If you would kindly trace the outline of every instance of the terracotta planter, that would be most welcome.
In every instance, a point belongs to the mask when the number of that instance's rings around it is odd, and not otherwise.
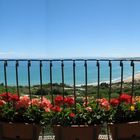
[[[127,140],[140,139],[140,122],[131,122],[127,123],[113,124],[110,124],[108,125],[110,130],[111,136],[112,134],[112,139],[115,140]]]
[[[9,139],[14,140],[19,140],[17,139],[24,140],[38,140],[39,135],[41,130],[41,127],[38,125],[32,124],[16,123],[10,123],[0,122],[0,140],[9,140],[7,139],[11,140]]]
[[[100,132],[100,126],[88,126],[82,125],[80,126],[74,125],[69,127],[61,126],[54,126],[53,129],[54,127],[55,140],[97,140]]]

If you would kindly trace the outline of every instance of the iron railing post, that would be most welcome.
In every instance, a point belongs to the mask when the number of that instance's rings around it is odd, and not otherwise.
[[[42,60],[40,60],[40,84],[41,96],[41,101],[43,98],[42,85]]]
[[[76,79],[75,76],[76,78],[75,72],[76,68],[75,70],[76,66],[75,60],[73,60],[73,88],[74,92],[73,90],[74,94],[74,98],[75,108],[75,114],[76,112]]]
[[[5,89],[7,96],[8,99],[8,93],[7,80],[7,68],[8,64],[6,59],[4,62],[4,75],[5,85]]]
[[[87,61],[86,59],[84,64],[85,68],[85,102],[86,104],[85,105],[87,106]]]
[[[16,80],[17,92],[19,98],[20,96],[19,91],[19,87],[18,74],[18,69],[19,63],[17,59],[16,62]]]
[[[52,104],[54,105],[53,93],[52,89],[53,91],[52,87],[53,89],[52,84],[52,69],[53,63],[52,65],[52,60],[50,60],[50,92],[51,90],[50,94],[51,92]]]
[[[135,69],[135,65],[133,60],[131,61],[132,73],[132,87],[131,92],[132,96],[136,96],[134,94],[134,79]]]
[[[64,106],[64,97],[65,99],[64,90],[64,63],[62,59],[61,61],[61,70],[62,82],[62,88],[63,100],[63,108]]]
[[[122,91],[123,86],[122,88],[123,84],[123,61],[121,59],[120,63],[121,71],[121,83],[120,92],[121,95]]]
[[[112,90],[112,63],[110,59],[109,61],[109,74],[110,72],[109,81],[110,81],[109,84],[109,103],[110,101]]]
[[[96,65],[97,66],[97,70],[98,74],[97,75],[98,77],[97,78],[98,82],[97,87],[97,98],[100,98],[100,92],[99,94],[100,88],[100,64],[98,59]]]
[[[32,61],[28,60],[28,87],[30,99],[32,98],[31,95],[31,90],[30,77],[30,72],[31,62]]]

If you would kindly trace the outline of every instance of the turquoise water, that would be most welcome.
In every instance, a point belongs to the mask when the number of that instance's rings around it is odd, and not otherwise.
[[[97,82],[97,68],[96,63],[95,61],[91,62],[87,62],[88,72],[87,70],[88,76],[88,84],[96,84]],[[84,62],[79,61],[77,62],[76,63],[76,85],[86,84],[85,83],[85,71]],[[27,68],[27,62],[22,61],[18,63],[20,64],[19,65],[18,69],[19,73],[19,85],[28,85]],[[73,83],[73,63],[71,62],[66,61],[65,63],[64,61],[64,82],[67,84],[72,85]],[[8,61],[7,71],[7,75],[8,85],[16,85],[15,66],[15,62]],[[39,62],[37,62],[33,61],[31,67],[31,83],[32,85],[40,83]],[[61,72],[61,62],[53,62],[52,73],[53,83],[62,83]],[[100,64],[100,82],[108,82],[109,80],[109,70],[108,61],[101,61]],[[113,61],[112,64],[112,79],[113,81],[120,80],[121,73],[120,64],[118,61]],[[50,81],[50,63],[48,62],[43,62],[42,72],[43,78],[43,83],[49,83]],[[131,76],[132,76],[132,67],[130,66],[130,62],[124,62],[124,78]],[[1,62],[0,65],[0,83],[4,83],[4,73],[3,62]],[[136,62],[135,63],[135,73],[136,73],[140,72],[140,63]]]

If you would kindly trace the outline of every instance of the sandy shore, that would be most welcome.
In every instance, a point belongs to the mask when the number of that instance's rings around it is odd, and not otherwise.
[[[124,83],[127,83],[132,82],[132,76],[128,76],[130,77],[123,78]],[[134,76],[134,81],[140,81],[140,71],[138,74],[137,72]],[[96,86],[97,86],[97,82],[95,83],[89,83],[86,85],[91,86],[89,85],[94,86],[92,85]],[[116,83],[121,82],[120,78],[119,80],[112,80],[112,83]],[[75,86],[81,88],[81,86],[85,86],[85,84],[79,84]],[[100,82],[100,84],[103,83],[108,83],[109,85],[109,81],[104,81],[106,82]],[[72,84],[70,88],[73,88],[73,86]]]
[[[134,80],[136,81],[140,80],[140,73],[138,73],[134,75]],[[123,81],[126,82],[132,82],[132,76],[129,77],[124,79]]]

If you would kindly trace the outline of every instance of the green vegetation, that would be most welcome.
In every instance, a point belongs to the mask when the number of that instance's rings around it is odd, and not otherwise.
[[[42,87],[42,91],[40,85],[35,85],[31,86],[30,91],[31,89],[31,93],[33,96],[37,96],[41,95],[51,97],[52,93],[54,95],[62,95],[63,93],[63,86],[64,88],[64,94],[65,96],[70,95],[70,96],[74,95],[74,90],[73,86],[71,86],[64,84],[53,83],[51,87],[51,84],[43,84]],[[108,98],[109,97],[110,85],[107,83],[101,83],[99,87],[99,97],[104,97]],[[117,97],[119,94],[121,90],[121,83],[119,82],[115,83],[113,83],[111,87],[111,97]],[[98,94],[98,86],[96,85],[88,85],[87,88],[87,96],[93,96],[96,98]],[[86,86],[84,85],[80,85],[82,86],[76,86],[76,90],[75,92],[77,97],[85,96],[86,94]],[[122,92],[129,93],[131,94],[132,90],[132,83],[123,83],[122,88]],[[22,95],[29,94],[29,90],[28,86],[19,86],[19,91],[21,96]],[[135,95],[140,96],[140,85],[139,83],[140,81],[135,81],[134,88],[134,93]],[[17,92],[17,87],[15,86],[8,86],[8,92],[15,93]],[[1,93],[5,92],[5,88],[4,84],[0,84],[0,93]]]

